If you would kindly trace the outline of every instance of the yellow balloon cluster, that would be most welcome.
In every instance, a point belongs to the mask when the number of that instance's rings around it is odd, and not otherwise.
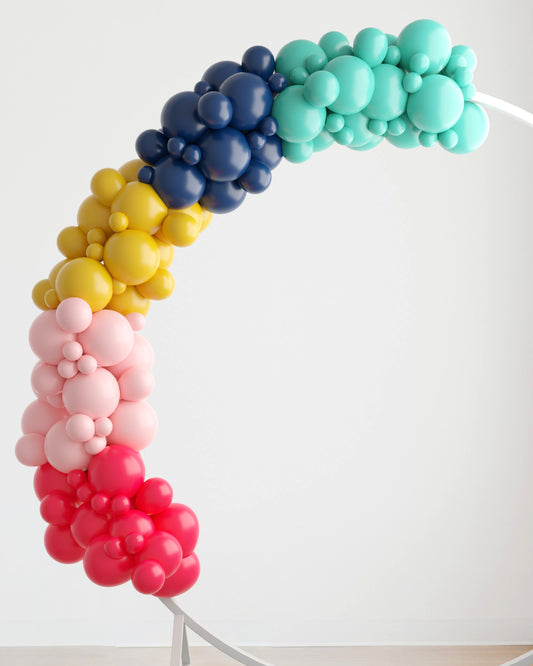
[[[133,312],[148,313],[150,301],[167,298],[174,290],[174,279],[169,270],[174,254],[174,246],[186,247],[194,243],[200,234],[211,222],[212,214],[197,204],[182,210],[168,209],[150,185],[138,182],[137,173],[143,162],[137,159],[126,163],[119,170],[104,168],[97,172],[91,180],[91,195],[84,200],[78,211],[77,226],[68,226],[59,233],[57,240],[58,249],[66,258],[54,266],[47,279],[39,281],[33,289],[32,298],[36,305],[43,310],[57,307],[62,300],[74,296],[84,299],[94,312],[106,308],[115,310],[125,315]]]

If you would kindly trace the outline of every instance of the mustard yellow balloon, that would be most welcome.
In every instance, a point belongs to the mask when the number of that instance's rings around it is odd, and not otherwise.
[[[62,254],[69,259],[84,256],[87,248],[87,242],[86,235],[79,227],[73,226],[65,227],[58,235],[57,240],[57,247]]]
[[[43,279],[36,283],[32,291],[32,299],[35,305],[39,308],[43,310],[50,309],[45,302],[45,296],[46,292],[50,290],[52,286],[49,279]]]
[[[170,211],[163,222],[162,229],[163,238],[177,247],[186,247],[195,242],[200,232],[201,226],[201,214],[191,208],[187,209]]]
[[[93,228],[87,233],[86,237],[89,244],[96,243],[100,243],[98,244],[104,245],[107,239],[105,232],[100,228]]]
[[[127,182],[133,182],[138,180],[137,174],[140,168],[146,164],[143,160],[139,159],[134,159],[127,162],[120,167],[119,171],[121,175],[125,178]]]
[[[200,232],[202,232],[208,227],[211,222],[213,217],[213,213],[207,210],[202,208],[201,217],[201,225]]]
[[[142,296],[134,286],[127,286],[125,290],[119,294],[114,294],[106,308],[117,311],[125,316],[131,313],[136,312],[146,315],[148,312],[151,304],[150,300]]]
[[[110,168],[104,168],[95,173],[91,181],[90,187],[93,194],[95,195],[99,202],[106,206],[110,206],[112,202],[127,182],[124,176],[117,170]]]
[[[170,296],[174,289],[174,279],[172,275],[168,270],[160,268],[155,273],[151,279],[137,286],[138,292],[144,297],[155,300],[161,300]]]
[[[113,201],[111,208],[112,213],[121,212],[127,216],[128,220],[128,229],[143,231],[150,234],[156,233],[167,213],[168,209],[152,187],[148,184],[137,182],[130,182],[124,187]]]
[[[77,222],[80,229],[87,234],[92,228],[100,228],[104,230],[108,236],[111,232],[108,222],[110,211],[108,207],[99,202],[95,196],[91,195],[82,202],[78,211]]]
[[[167,269],[171,266],[174,256],[174,246],[158,236],[154,236],[154,240],[155,240],[158,246],[160,255],[160,261],[159,268],[163,269]]]
[[[69,261],[68,259],[64,259],[56,264],[51,270],[48,276],[48,279],[52,288],[56,287],[55,286],[57,276],[62,267]]]
[[[93,312],[98,311],[106,307],[113,295],[112,279],[109,273],[103,265],[94,259],[86,257],[81,257],[67,261],[57,274],[55,287],[60,301],[70,297],[79,297],[86,301],[90,306]]]
[[[46,293],[44,299],[46,305],[48,309],[56,309],[60,302],[59,297],[55,289],[49,289]]]
[[[154,274],[159,266],[160,257],[157,243],[149,234],[138,230],[128,229],[122,232],[113,234],[106,243],[104,249],[104,264],[114,278],[121,281],[127,285],[138,285],[150,279]]]

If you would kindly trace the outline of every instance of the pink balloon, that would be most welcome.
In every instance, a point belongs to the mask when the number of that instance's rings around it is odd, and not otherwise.
[[[84,374],[91,374],[95,372],[98,366],[98,362],[94,356],[86,354],[80,357],[77,363],[77,367],[78,371]]]
[[[119,444],[130,447],[136,451],[140,451],[150,444],[156,434],[158,425],[156,413],[150,405],[144,401],[129,402],[121,400],[116,410],[110,417],[114,428],[108,438],[108,442],[112,444]]]
[[[35,433],[30,433],[22,436],[17,442],[15,448],[15,454],[18,460],[23,464],[29,466],[39,466],[45,464],[47,461],[44,448],[44,439],[43,435]]]
[[[58,409],[45,402],[38,400],[34,400],[24,411],[21,422],[22,430],[23,434],[36,433],[46,435],[49,429],[57,422],[63,419],[67,414],[64,409]]]
[[[40,361],[34,367],[31,377],[31,382],[32,388],[37,397],[46,398],[48,395],[53,396],[61,392],[65,380],[58,374],[57,366],[51,364],[47,364]]]
[[[78,469],[87,469],[92,457],[86,450],[84,444],[70,438],[66,430],[66,421],[62,420],[51,427],[45,438],[44,448],[47,458],[51,465],[60,471],[66,473]]]
[[[153,390],[154,386],[154,379],[152,373],[147,369],[140,367],[130,367],[122,373],[119,379],[120,394],[122,399],[130,401],[137,401],[147,398]]]
[[[132,349],[128,356],[121,362],[108,368],[118,379],[125,370],[131,367],[141,367],[151,371],[154,360],[154,352],[148,340],[138,333],[135,333],[133,345]]]
[[[78,333],[83,331],[90,325],[92,317],[91,307],[83,299],[75,297],[70,297],[61,302],[55,312],[58,325],[66,331],[73,333]]]
[[[79,374],[73,378],[65,381],[63,392],[63,402],[69,414],[82,413],[94,419],[108,416],[114,412],[119,402],[119,389],[117,381],[113,375],[103,368],[98,368],[95,372],[89,375]]]
[[[95,432],[95,424],[93,420],[85,414],[74,414],[66,421],[66,432],[71,439],[81,442],[86,442],[94,436]]]
[[[31,326],[29,334],[29,339],[30,345],[34,353],[44,362],[57,365],[63,358],[63,346],[74,338],[74,335],[63,330],[58,324],[56,320],[55,310],[49,310],[40,314],[34,321]]]
[[[85,354],[90,354],[96,358],[100,366],[110,366],[122,362],[131,352],[133,345],[133,333],[132,328],[126,317],[115,311],[105,309],[93,314],[91,325],[77,337],[84,349]]]
[[[81,357],[83,353],[83,347],[76,341],[72,341],[65,344],[62,351],[65,358],[70,361],[77,361]]]
[[[145,316],[140,313],[132,312],[134,313],[129,313],[126,317],[134,331],[140,331],[145,325]]]
[[[106,437],[95,436],[88,440],[85,444],[85,448],[88,453],[92,455],[97,455],[107,446]]]

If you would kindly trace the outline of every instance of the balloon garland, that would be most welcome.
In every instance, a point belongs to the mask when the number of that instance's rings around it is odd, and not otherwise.
[[[316,43],[306,40],[291,41],[275,57],[265,46],[253,46],[244,53],[241,63],[226,60],[212,65],[192,90],[171,96],[161,112],[161,129],[142,131],[135,145],[139,157],[117,169],[104,168],[91,178],[91,195],[80,205],[76,226],[68,226],[58,234],[57,245],[64,258],[33,288],[33,302],[44,311],[33,321],[28,340],[38,359],[30,379],[36,398],[22,414],[22,436],[14,448],[19,462],[36,468],[34,486],[43,519],[48,523],[44,539],[47,552],[60,563],[82,561],[87,576],[98,585],[113,586],[130,580],[139,592],[165,598],[188,590],[199,577],[199,561],[194,551],[198,537],[198,521],[192,509],[173,501],[172,487],[162,478],[146,478],[140,452],[153,441],[157,428],[157,415],[146,400],[153,388],[153,350],[140,332],[152,301],[169,297],[175,285],[169,269],[176,248],[191,246],[210,223],[214,213],[226,213],[240,206],[248,193],[262,193],[271,183],[271,172],[283,158],[298,163],[336,143],[358,151],[372,149],[385,139],[399,148],[440,145],[451,153],[464,154],[479,148],[488,134],[488,119],[483,109],[471,100],[475,94],[472,78],[477,58],[468,46],[453,46],[445,27],[428,19],[408,24],[397,37],[369,27],[358,33],[352,43],[340,32],[328,32]]]

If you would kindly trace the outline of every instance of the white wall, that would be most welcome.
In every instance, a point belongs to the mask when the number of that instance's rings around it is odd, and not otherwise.
[[[272,188],[227,216],[219,216],[194,247],[176,254],[176,292],[170,300],[153,305],[145,331],[156,351],[156,389],[152,401],[160,417],[160,433],[145,455],[149,475],[163,475],[174,484],[176,499],[192,505],[201,520],[201,580],[181,601],[189,612],[231,641],[252,644],[528,643],[533,639],[532,433],[533,357],[533,227],[530,220],[533,132],[494,113],[488,144],[470,157],[453,156],[439,149],[404,152],[386,144],[367,154],[334,147],[303,165],[282,164],[274,173]],[[395,33],[414,18],[433,17],[448,27],[454,42],[472,45],[478,56],[477,89],[533,109],[531,78],[532,2],[338,2],[311,10],[309,3],[254,3],[25,0],[2,7],[0,48],[3,62],[1,128],[3,358],[1,479],[3,536],[0,552],[0,644],[169,644],[171,617],[159,601],[139,595],[131,586],[104,590],[86,580],[80,565],[62,566],[49,559],[42,544],[43,525],[32,489],[32,471],[19,465],[12,454],[23,409],[32,398],[29,379],[34,360],[25,337],[36,310],[29,299],[32,286],[60,258],[54,244],[58,230],[72,223],[95,170],[133,158],[135,137],[145,128],[157,127],[161,105],[174,92],[191,88],[211,62],[239,58],[247,47],[260,42],[275,50],[298,36],[315,39],[334,28],[350,35],[371,24]]]

